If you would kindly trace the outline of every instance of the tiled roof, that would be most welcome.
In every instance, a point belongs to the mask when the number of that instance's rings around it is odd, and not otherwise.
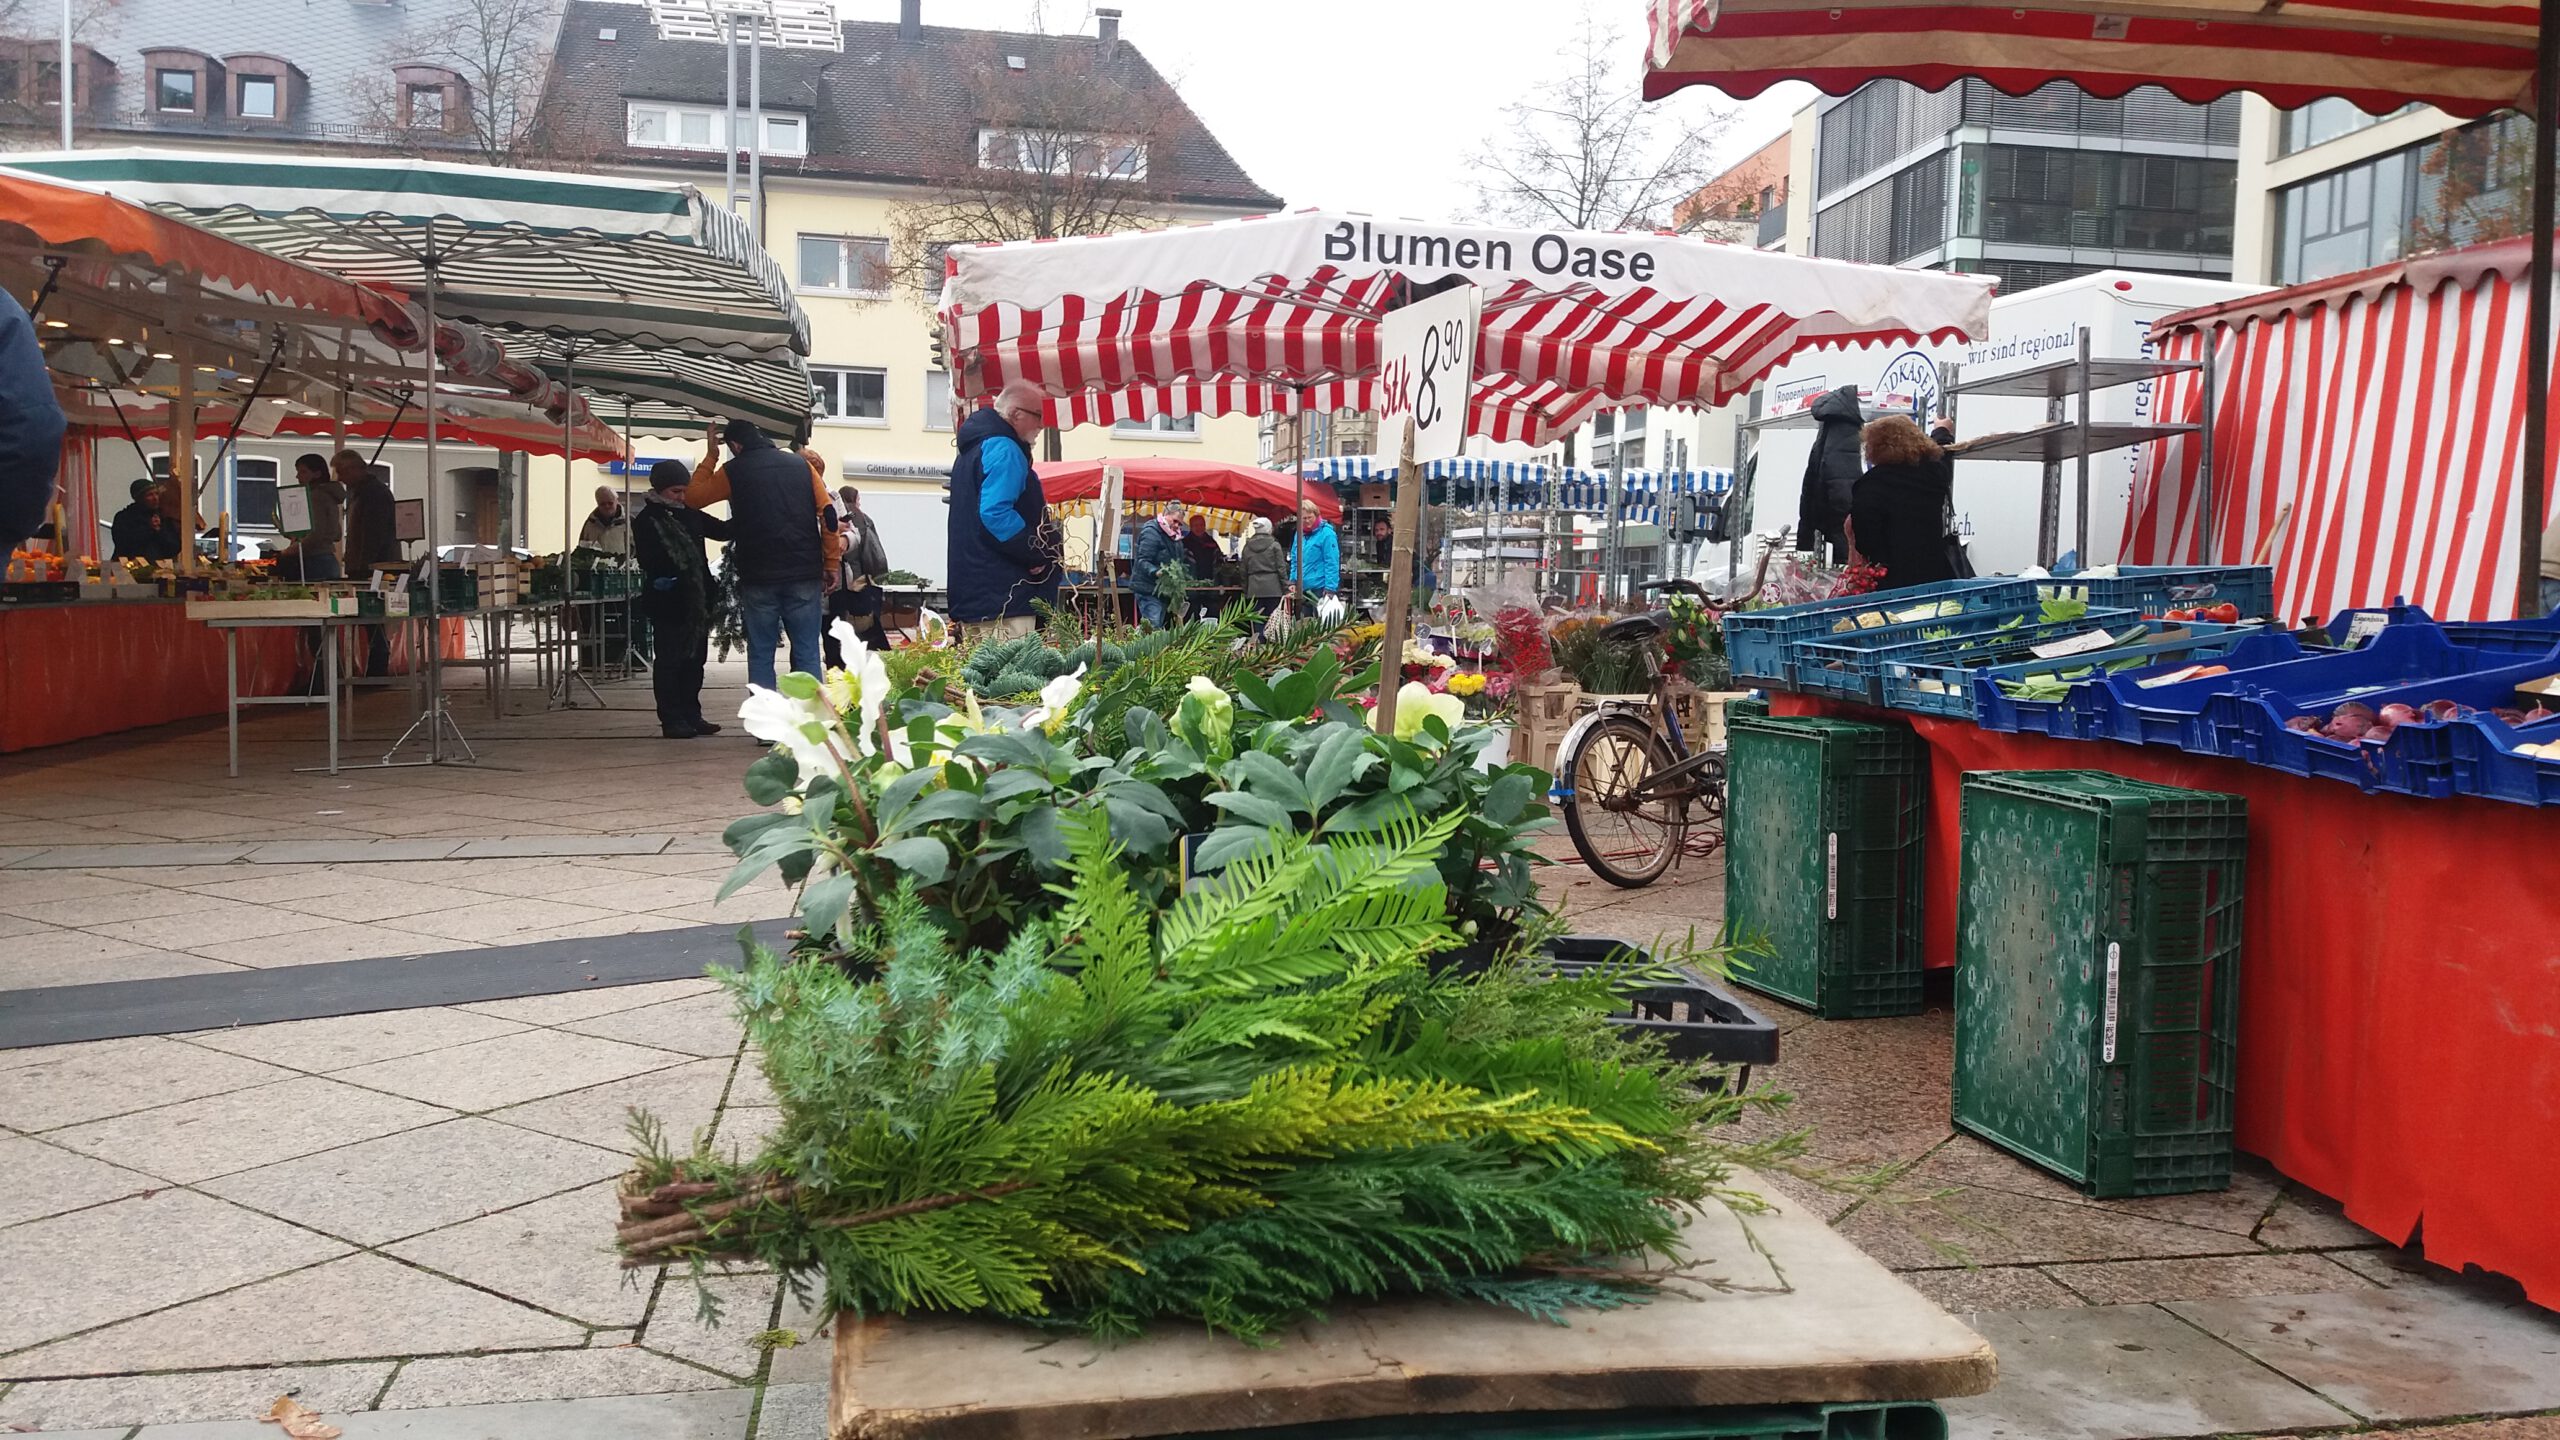
[[[96,98],[82,120],[83,131],[338,143],[379,142],[382,133],[367,126],[368,95],[387,86],[392,62],[409,52],[408,37],[441,30],[470,0],[119,0],[83,38],[116,65],[113,83]],[[299,113],[281,124],[162,115],[150,110],[145,49],[192,49],[217,59],[242,54],[269,55],[295,65],[309,78],[307,101]],[[44,118],[0,112],[0,122],[38,118],[51,124],[49,111]],[[429,137],[403,135],[404,149]],[[54,24],[47,19],[43,38],[51,38]]]
[[[765,158],[767,175],[805,174],[892,184],[925,182],[937,172],[926,148],[971,130],[984,117],[967,114],[971,90],[963,75],[997,37],[988,31],[927,26],[912,40],[893,22],[845,22],[842,53],[766,47],[762,61],[765,108],[810,116],[809,156]],[[718,107],[726,102],[726,50],[714,42],[659,39],[639,0],[570,0],[546,106],[545,139],[556,148],[610,165],[721,169],[720,154],[632,148],[626,144],[626,101],[638,98]],[[1122,83],[1160,103],[1170,135],[1149,158],[1150,180],[1174,202],[1253,211],[1278,209],[1283,203],[1252,180],[1137,49],[1125,39],[1101,56],[1094,36],[1001,35],[1001,52],[1021,55],[1029,68],[1061,63],[1114,67]]]

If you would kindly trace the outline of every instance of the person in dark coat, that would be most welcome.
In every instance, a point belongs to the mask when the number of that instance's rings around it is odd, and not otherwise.
[[[813,676],[822,675],[822,570],[827,556],[822,516],[829,504],[822,481],[813,481],[811,467],[798,453],[778,447],[749,421],[734,421],[721,434],[732,458],[722,471],[727,483],[738,601],[746,634],[749,684],[771,690],[776,684],[776,648],[787,635],[794,669]]]
[[[55,496],[66,424],[32,320],[13,295],[0,288],[0,557],[46,526],[46,510]]]
[[[1186,564],[1200,585],[1207,586],[1217,584],[1220,566],[1227,557],[1221,543],[1208,531],[1206,514],[1192,511],[1188,516],[1188,527],[1182,542]]]
[[[1861,459],[1861,429],[1864,414],[1855,386],[1842,386],[1815,399],[1810,411],[1820,427],[1806,463],[1796,535],[1798,551],[1819,554],[1828,546],[1827,558],[1836,564],[1846,550],[1844,524],[1853,508],[1853,490],[1864,468]]]
[[[117,512],[110,524],[114,558],[120,561],[163,561],[176,559],[180,550],[175,533],[160,506],[157,481],[139,478],[129,486],[130,504]]]
[[[1166,623],[1168,604],[1158,593],[1158,577],[1164,565],[1180,561],[1187,566],[1183,522],[1185,511],[1180,501],[1169,501],[1155,517],[1140,522],[1132,541],[1131,588],[1136,600],[1136,612],[1141,622],[1158,627]]]
[[[344,570],[346,579],[370,585],[378,566],[399,564],[405,557],[397,532],[396,497],[382,471],[353,449],[341,449],[328,462],[330,472],[347,492]],[[375,624],[364,625],[366,652],[363,674],[375,677],[387,676],[391,669],[386,626]]]
[[[732,539],[732,523],[688,507],[686,502],[691,470],[678,460],[659,460],[651,469],[648,490],[628,523],[634,556],[648,582],[641,600],[656,642],[651,672],[653,692],[663,738],[684,739],[718,733],[721,727],[706,720],[700,704],[715,586],[704,548],[705,539]]]
[[[834,574],[835,585],[826,596],[829,620],[848,619],[865,646],[886,651],[891,646],[883,621],[885,605],[880,580],[891,569],[875,521],[860,506],[858,489],[848,484],[838,489],[837,519],[843,546]],[[841,668],[844,659],[831,622],[824,642],[829,668]]]
[[[952,618],[964,624],[984,624],[1005,636],[1029,635],[1036,626],[1035,605],[1055,603],[1063,547],[1032,462],[1029,444],[1045,423],[1045,395],[1036,385],[1018,380],[1004,387],[992,408],[976,410],[964,419],[955,437],[956,457],[950,480],[947,565]]]
[[[1906,416],[1885,416],[1863,427],[1863,445],[1870,467],[1855,484],[1849,534],[1853,556],[1885,570],[1878,589],[1897,589],[1956,578],[1947,543],[1945,515],[1951,486],[1951,464],[1941,446]]]
[[[1274,535],[1274,526],[1268,518],[1256,517],[1251,523],[1251,533],[1242,548],[1241,557],[1245,596],[1266,620],[1278,609],[1283,593],[1287,559],[1284,549]]]

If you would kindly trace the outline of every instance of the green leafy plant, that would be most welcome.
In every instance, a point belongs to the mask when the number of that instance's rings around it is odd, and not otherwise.
[[[1705,1074],[1609,1027],[1620,978],[1551,979],[1508,964],[1468,978],[1430,972],[1424,958],[1454,942],[1436,864],[1462,820],[1405,813],[1322,837],[1285,829],[1160,908],[1147,903],[1104,819],[1088,809],[1065,822],[1071,862],[1050,910],[989,951],[955,947],[911,883],[845,936],[856,966],[791,963],[761,951],[727,977],[780,1105],[782,1126],[756,1157],[675,1156],[645,1116],[617,1237],[628,1265],[749,1260],[779,1268],[831,1307],[859,1314],[934,1310],[995,1315],[1121,1335],[1173,1318],[1253,1339],[1345,1299],[1418,1292],[1507,1305],[1547,1317],[1644,1298],[1649,1276],[1610,1268],[1623,1259],[1677,1260],[1682,1208],[1718,1199],[1744,1206],[1729,1167],[1784,1150],[1721,1144],[1711,1132],[1750,1103],[1695,1084]]]

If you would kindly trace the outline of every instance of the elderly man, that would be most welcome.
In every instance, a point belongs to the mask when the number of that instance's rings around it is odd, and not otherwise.
[[[579,546],[599,548],[617,554],[628,553],[630,534],[620,495],[613,486],[599,485],[594,492],[595,506],[580,528],[578,539]]]
[[[984,624],[1005,636],[1026,635],[1037,626],[1035,604],[1054,603],[1059,579],[1061,544],[1031,459],[1030,442],[1045,423],[1045,395],[1036,385],[1019,380],[1003,388],[992,408],[974,411],[961,425],[955,438],[957,454],[951,475],[948,541],[948,572],[952,617],[965,624]]]

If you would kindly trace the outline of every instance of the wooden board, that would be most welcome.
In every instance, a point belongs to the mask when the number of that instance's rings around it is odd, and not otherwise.
[[[1695,1284],[1625,1311],[1576,1315],[1568,1328],[1488,1307],[1414,1300],[1348,1308],[1259,1348],[1191,1329],[1170,1329],[1115,1347],[983,1321],[927,1317],[839,1318],[835,1328],[831,1440],[1106,1440],[1410,1415],[1933,1399],[1986,1392],[1996,1376],[1990,1345],[1813,1217],[1783,1206],[1748,1223],[1775,1263],[1753,1251],[1737,1219],[1719,1210],[1692,1221],[1688,1251],[1695,1275],[1722,1281],[1725,1290]]]

